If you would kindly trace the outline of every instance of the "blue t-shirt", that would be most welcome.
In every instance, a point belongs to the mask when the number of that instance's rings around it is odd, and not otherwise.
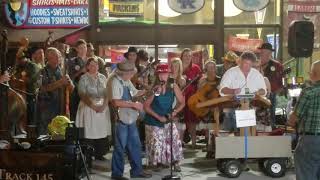
[[[175,98],[173,90],[167,90],[165,94],[162,94],[158,96],[155,96],[151,104],[151,107],[154,112],[161,116],[164,116],[170,114],[172,111],[172,105],[174,101],[174,97]],[[162,127],[164,127],[164,123],[160,122],[159,120],[148,114],[147,113],[144,119],[145,123],[145,124],[153,126]]]

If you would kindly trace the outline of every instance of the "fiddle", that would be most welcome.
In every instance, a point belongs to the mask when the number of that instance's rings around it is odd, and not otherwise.
[[[135,86],[138,89],[144,89],[142,88],[148,89],[148,87],[145,87],[147,86],[143,84],[142,80],[142,76],[149,70],[159,63],[160,63],[160,60],[157,60],[153,61],[153,58],[149,58],[152,59],[151,63],[150,63],[140,72],[139,72],[136,74],[134,76],[131,80],[131,81]]]

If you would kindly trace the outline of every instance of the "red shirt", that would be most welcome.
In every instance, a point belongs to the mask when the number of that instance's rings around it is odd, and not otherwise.
[[[193,64],[192,62],[192,64],[189,68],[184,71],[184,75],[186,76],[186,83],[188,86],[188,82],[192,81],[195,78],[202,75],[202,72],[200,68],[197,64]],[[196,92],[197,88],[197,86],[198,82],[196,81],[193,83],[188,87],[186,89],[184,93],[186,95],[186,99],[187,99]]]
[[[198,76],[201,76],[202,74],[201,70],[199,66],[195,64],[192,64],[189,68],[185,70],[184,75],[186,75],[186,78],[187,84],[192,80]],[[194,114],[189,108],[187,105],[184,109],[184,119],[186,123],[187,127],[188,127],[190,123],[197,123],[198,121],[198,119]],[[197,91],[197,86],[198,82],[196,81],[186,88],[184,92],[185,98],[186,103],[187,103],[189,98]]]

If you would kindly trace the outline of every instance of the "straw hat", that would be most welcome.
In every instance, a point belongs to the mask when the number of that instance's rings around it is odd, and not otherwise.
[[[236,53],[232,51],[228,51],[223,58],[222,56],[222,58],[224,61],[233,62],[235,63],[239,57],[240,56],[236,55]]]
[[[117,72],[126,72],[124,73],[129,72],[136,72],[136,68],[134,63],[130,62],[127,60],[126,60],[122,62],[117,64],[116,68]]]

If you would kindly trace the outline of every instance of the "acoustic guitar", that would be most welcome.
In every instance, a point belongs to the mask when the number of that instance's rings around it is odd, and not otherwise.
[[[220,78],[217,77],[215,81],[206,83],[202,88],[198,89],[198,91],[193,95],[189,98],[187,103],[189,108],[196,116],[201,118],[208,114],[210,110],[210,108],[208,107],[201,108],[197,107],[197,104],[208,100],[210,99],[217,98],[220,96],[216,86],[218,86],[220,82]]]

